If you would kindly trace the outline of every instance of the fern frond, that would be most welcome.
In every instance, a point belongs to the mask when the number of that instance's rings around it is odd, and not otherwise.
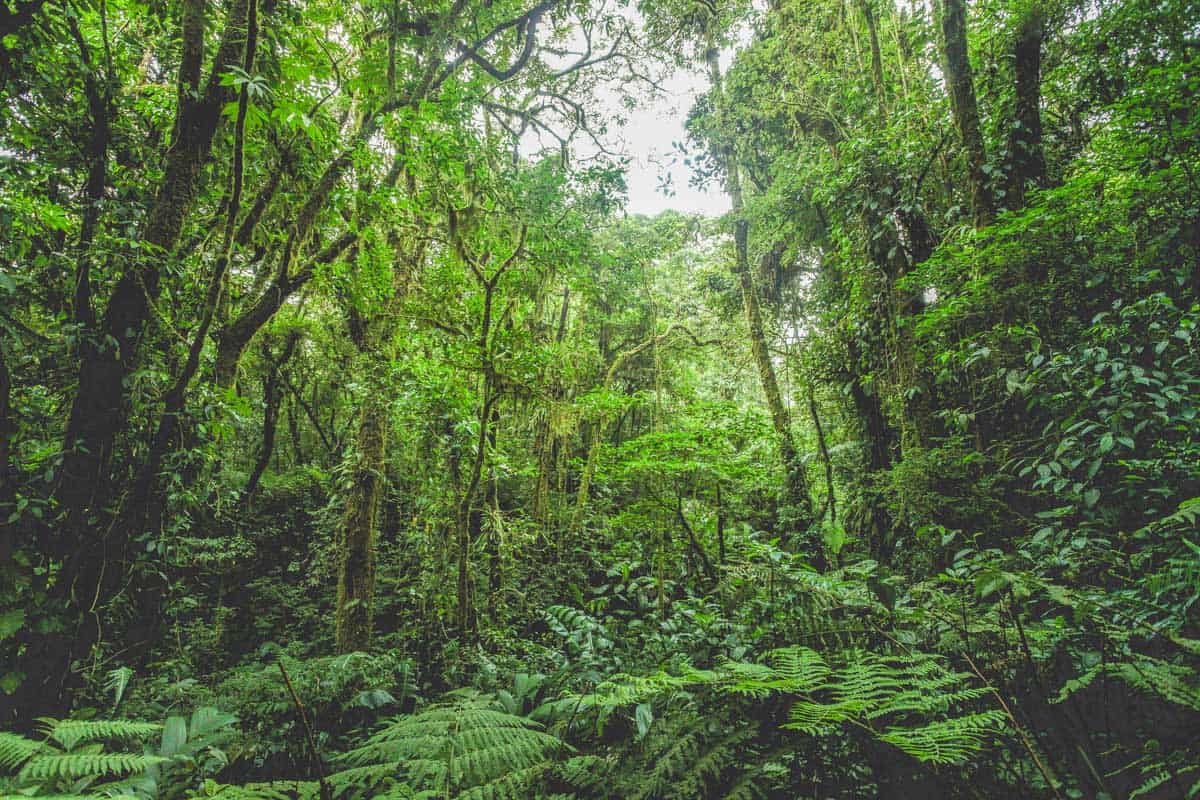
[[[142,741],[159,733],[163,729],[160,724],[126,720],[58,720],[43,718],[43,729],[48,736],[56,741],[66,750],[72,750],[79,744],[113,739]]]
[[[879,735],[880,739],[893,745],[918,760],[938,764],[956,764],[965,762],[981,750],[989,737],[996,733],[1003,727],[1005,718],[1003,712],[992,710],[933,722],[918,728],[894,727]]]
[[[48,746],[41,743],[30,740],[16,734],[5,732],[0,732],[0,767],[11,770],[17,768],[32,756]]]
[[[385,782],[399,780],[418,790],[428,788],[440,791],[448,784],[458,789],[462,796],[497,797],[524,796],[519,789],[531,776],[544,774],[557,754],[571,749],[563,741],[542,731],[539,723],[491,708],[492,698],[461,692],[453,700],[430,707],[416,714],[393,717],[358,747],[337,758],[346,768],[330,777],[334,784],[367,792],[374,797],[381,789],[392,790]]]
[[[210,796],[226,800],[312,800],[320,795],[319,786],[316,782],[302,781],[277,781],[268,783],[253,783],[240,786],[232,785],[222,785]]]
[[[464,790],[457,795],[458,800],[523,800],[529,797],[529,788],[544,776],[551,765],[545,762],[509,771],[492,780]]]
[[[126,753],[107,754],[103,753],[64,753],[58,754],[33,756],[18,773],[18,780],[23,782],[34,781],[125,775],[142,772],[153,766],[166,763],[169,759],[151,755]]]

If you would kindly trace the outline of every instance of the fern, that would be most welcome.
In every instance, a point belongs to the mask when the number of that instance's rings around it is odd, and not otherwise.
[[[165,725],[127,720],[58,720],[47,718],[40,720],[44,740],[39,742],[10,733],[0,733],[0,770],[9,773],[9,785],[23,796],[50,797],[139,797],[176,796],[170,793],[172,781],[192,782],[196,756],[219,741],[237,718],[210,708],[200,708],[193,713],[189,722],[182,717],[170,717]],[[163,739],[156,755],[151,748],[150,741],[161,732]],[[91,795],[57,794],[64,791],[77,792],[90,789]],[[106,750],[107,744],[120,744],[119,750]],[[172,765],[183,769],[167,771]]]
[[[221,785],[210,781],[205,784],[204,792],[195,797],[210,797],[225,800],[315,800],[320,797],[319,783],[312,781],[275,781],[267,783],[254,783],[242,785]]]
[[[1163,787],[1175,782],[1179,782],[1185,776],[1196,772],[1200,767],[1193,764],[1177,768],[1172,768],[1162,761],[1157,760],[1141,770],[1144,779],[1141,785],[1134,789],[1128,796],[1130,800],[1148,795]],[[1200,796],[1200,780],[1193,781],[1186,793],[1179,795],[1190,800]]]
[[[32,741],[16,734],[8,732],[0,732],[0,768],[11,770],[17,768],[45,746],[41,743]]]
[[[113,739],[141,741],[158,733],[162,728],[160,724],[122,720],[63,720],[43,719],[43,729],[49,737],[56,741],[67,750],[72,750],[79,744]]]
[[[158,733],[162,725],[126,720],[84,721],[43,718],[41,728],[45,738],[40,743],[12,733],[0,733],[0,767],[10,775],[16,792],[23,796],[52,797],[133,797],[126,787],[106,781],[147,772],[170,760],[140,752],[104,752],[104,743],[112,741],[139,743]],[[62,789],[75,792],[93,784],[99,784],[96,794],[61,794]]]
[[[1004,724],[1004,714],[997,709],[936,721],[921,727],[892,727],[878,736],[881,740],[893,745],[917,760],[938,764],[957,764],[964,763],[981,750]]]
[[[1133,655],[1129,660],[1096,665],[1064,684],[1054,702],[1061,702],[1074,693],[1089,686],[1100,674],[1118,678],[1134,688],[1196,712],[1200,712],[1200,685],[1197,685],[1195,671],[1185,666],[1170,663],[1164,660],[1142,655]]]
[[[557,705],[560,710],[573,708],[597,713],[597,732],[602,731],[613,712],[622,707],[707,689],[761,703],[774,696],[793,697],[789,721],[781,727],[821,738],[839,734],[846,725],[861,727],[877,739],[919,760],[939,764],[964,763],[999,737],[1005,721],[1002,713],[994,710],[961,714],[957,710],[982,698],[989,691],[967,674],[950,669],[940,657],[931,654],[885,655],[849,650],[836,665],[809,647],[788,647],[768,653],[765,663],[726,662],[709,671],[688,666],[676,672],[662,671],[644,676],[617,676],[601,684],[589,695],[566,698]],[[681,773],[673,761],[685,755],[696,773],[709,780],[718,772],[719,759],[702,751],[693,740],[693,732],[682,732],[669,750],[661,753],[650,778],[653,787],[664,785],[659,772],[675,780]]]
[[[18,781],[27,783],[54,780],[117,776],[137,773],[170,760],[159,756],[125,753],[106,754],[102,753],[64,753],[51,755],[39,755],[29,760],[17,776]]]
[[[562,741],[540,730],[538,723],[497,710],[492,698],[472,693],[460,693],[452,701],[432,706],[418,714],[395,717],[358,747],[337,758],[345,767],[329,780],[341,792],[379,798],[379,789],[392,781],[395,792],[402,783],[414,789],[438,791],[438,796],[487,800],[527,797],[530,790],[554,764],[555,756],[566,747]]]

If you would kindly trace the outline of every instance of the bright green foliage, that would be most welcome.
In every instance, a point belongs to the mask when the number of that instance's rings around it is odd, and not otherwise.
[[[411,791],[432,791],[441,797],[480,800],[526,797],[568,747],[564,742],[539,730],[539,723],[498,710],[492,698],[466,693],[415,714],[395,717],[359,745],[338,758],[338,765],[350,765],[331,776],[330,782],[354,797],[408,796],[392,785],[397,782],[412,787]]]
[[[105,752],[105,742],[122,743],[125,747],[146,740],[163,729],[161,725],[126,720],[88,721],[47,719],[42,722],[42,741],[35,741],[10,733],[0,733],[0,764],[11,777],[3,780],[10,783],[12,790],[28,796],[86,796],[60,794],[65,787],[80,792],[99,783],[109,783],[114,779],[146,772],[168,762],[169,757],[127,751]],[[119,783],[97,788],[88,797],[107,796],[111,789],[130,797],[133,793]]]
[[[1173,800],[1200,796],[1200,11],[1197,0],[570,0],[177,0],[8,0],[0,5],[0,729],[0,792],[22,795],[261,798],[816,799]],[[730,213],[642,215],[646,174],[626,169],[624,142],[661,165],[666,206],[684,179]],[[649,142],[684,96],[691,105],[674,141]]]
[[[90,790],[89,797],[112,796],[147,798],[182,798],[196,774],[218,770],[228,761],[218,746],[226,741],[236,717],[204,706],[188,717],[170,716],[162,725],[125,720],[43,720],[43,741],[38,742],[10,733],[0,733],[0,765],[15,773],[14,784],[22,794],[41,797],[48,791],[70,787],[77,791]],[[161,731],[161,740],[156,748],[150,743]],[[133,752],[137,744],[143,744],[144,752]]]

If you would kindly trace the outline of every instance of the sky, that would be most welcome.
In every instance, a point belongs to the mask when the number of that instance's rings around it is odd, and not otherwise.
[[[628,199],[626,210],[631,214],[654,215],[668,209],[714,217],[729,211],[729,200],[720,186],[715,183],[705,192],[690,185],[691,172],[673,144],[685,141],[685,121],[696,99],[708,89],[707,75],[662,64],[663,71],[653,70],[657,92],[648,92],[643,85],[597,85],[588,112],[592,120],[627,118],[625,126],[610,125],[602,138],[605,151],[628,157],[627,179]],[[595,149],[585,136],[576,136],[572,144],[575,158],[595,155]],[[555,144],[540,138],[535,130],[529,130],[525,145],[530,152]],[[624,10],[633,28],[640,28],[642,23],[633,7]],[[720,53],[721,69],[727,69],[735,53],[730,49]],[[556,67],[568,66],[575,55],[564,55],[559,65],[551,54],[546,61]],[[585,49],[582,36],[577,34],[578,41],[570,41],[575,52]],[[637,107],[631,110],[624,105],[630,96],[638,99]],[[739,37],[744,45],[749,40],[749,28]]]
[[[630,115],[630,121],[617,135],[614,147],[631,158],[627,176],[629,196],[627,207],[628,213],[652,215],[668,209],[717,217],[729,210],[728,197],[715,184],[706,192],[690,186],[690,170],[682,161],[682,156],[674,151],[673,143],[685,140],[684,123],[695,98],[708,87],[700,76],[680,71],[664,82],[665,96],[646,101]],[[661,188],[665,176],[670,176],[671,195],[664,194]]]

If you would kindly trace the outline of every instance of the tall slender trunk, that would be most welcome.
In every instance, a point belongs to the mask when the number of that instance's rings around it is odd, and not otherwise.
[[[1006,205],[1013,210],[1024,206],[1026,192],[1030,184],[1037,186],[1044,183],[1046,168],[1042,144],[1042,128],[1040,112],[1041,52],[1045,29],[1045,20],[1040,9],[1035,7],[1024,14],[1016,35],[1013,51],[1015,105],[1009,140],[1009,163]]]
[[[495,621],[503,575],[503,554],[501,550],[501,529],[499,479],[496,469],[494,458],[488,458],[488,472],[485,505],[490,511],[491,516],[487,534],[486,544],[488,560],[488,595],[487,600],[489,617]],[[500,418],[499,403],[493,405],[488,433],[488,449],[490,453],[496,453]],[[482,509],[480,509],[480,524],[477,531],[482,529]]]
[[[718,546],[718,564],[722,566],[726,563],[725,519],[725,512],[722,500],[721,482],[719,478],[715,485],[716,527],[716,534]]]
[[[881,492],[887,471],[892,467],[896,433],[888,423],[876,386],[867,386],[863,376],[866,372],[858,346],[852,338],[848,345],[850,380],[850,394],[862,434],[866,442],[864,472],[858,483],[860,508],[855,527],[856,538],[866,542],[872,557],[884,564],[889,563],[892,556],[894,536],[894,522]]]
[[[972,212],[976,227],[982,227],[990,223],[994,216],[994,200],[985,169],[986,156],[967,42],[966,0],[941,0],[942,49],[947,88],[949,92],[953,114],[967,162]]]
[[[344,653],[369,649],[372,637],[375,584],[375,552],[377,514],[382,485],[388,433],[388,409],[383,392],[371,391],[363,396],[349,483],[345,499],[345,511],[341,526],[339,575],[337,595],[335,640],[337,652]]]
[[[6,516],[10,513],[7,507],[15,498],[15,475],[11,467],[11,444],[18,430],[11,409],[12,378],[3,348],[0,344],[0,512]],[[0,547],[0,564],[7,563],[7,551]],[[11,535],[13,526],[4,524],[4,536]]]
[[[882,58],[877,21],[874,8],[871,0],[859,0],[859,7],[867,27],[871,52],[872,75],[877,97],[880,117],[885,118],[887,114],[887,100],[886,85],[884,79]]]
[[[813,390],[811,384],[807,388],[807,397],[809,410],[816,434],[819,451],[824,469],[827,496],[826,507],[831,522],[836,522],[837,518],[836,500],[833,476],[833,467],[826,441],[824,430]]]
[[[273,357],[268,348],[263,347],[266,358],[267,368],[263,380],[263,393],[264,407],[263,430],[254,466],[245,486],[241,501],[244,505],[248,505],[253,499],[273,454],[279,413],[283,394],[283,380],[282,371],[292,355],[300,337],[299,332],[293,332],[288,336],[281,354],[277,357]]]
[[[466,640],[473,634],[474,622],[470,573],[470,552],[472,543],[479,535],[479,518],[474,516],[480,483],[491,437],[490,430],[493,406],[498,399],[489,381],[485,378],[484,395],[479,414],[475,456],[457,508],[456,520],[457,546],[457,579],[456,583],[457,599],[456,620],[460,635]]]
[[[539,423],[535,438],[534,451],[538,459],[538,476],[534,504],[534,519],[544,525],[548,524],[549,500],[554,444],[554,435],[548,413]],[[570,290],[567,286],[563,292],[563,297],[555,337],[555,344],[561,343],[565,335],[570,303]],[[565,390],[556,375],[549,390],[552,400],[560,400]]]
[[[816,566],[823,569],[825,562],[824,548],[819,538],[812,535],[809,529],[813,521],[813,509],[805,468],[792,433],[790,416],[784,404],[767,344],[761,310],[749,262],[748,247],[749,223],[745,216],[744,198],[737,161],[730,145],[722,139],[718,146],[720,162],[726,173],[726,189],[730,199],[734,225],[735,262],[733,270],[739,283],[752,354],[770,413],[785,473],[784,506],[781,522],[785,530],[784,538],[793,548],[807,551]],[[720,111],[724,104],[722,79],[716,46],[710,44],[706,56],[712,86],[715,93],[719,128],[722,121]]]
[[[298,401],[294,395],[287,405],[287,415],[288,429],[294,465],[299,466],[306,463],[300,427]]]

